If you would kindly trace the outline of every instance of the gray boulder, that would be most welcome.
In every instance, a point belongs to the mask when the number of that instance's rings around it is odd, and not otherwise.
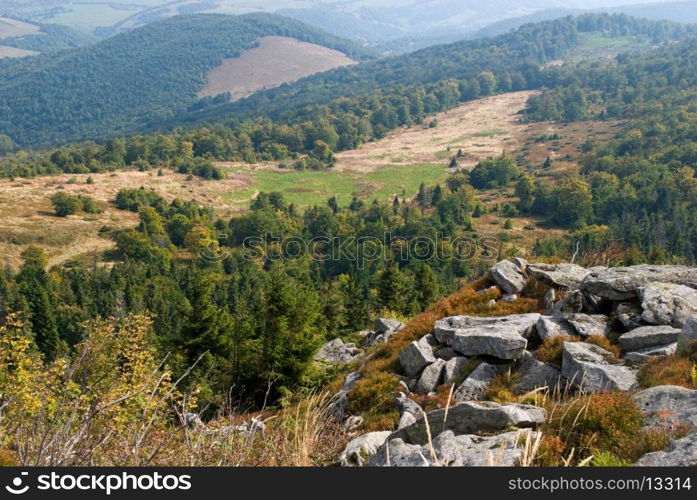
[[[551,264],[535,263],[529,265],[527,269],[528,274],[558,288],[569,289],[577,289],[586,276],[590,273],[590,271],[578,265],[565,263],[559,264]]]
[[[389,441],[396,439],[401,439],[406,443],[423,445],[429,441],[425,423],[427,419],[432,434],[449,430],[456,435],[486,432],[495,432],[505,430],[511,427],[528,428],[533,428],[545,422],[547,417],[546,411],[542,408],[528,405],[512,404],[503,405],[491,402],[465,402],[453,406],[447,409],[440,409],[428,413],[426,419],[422,418],[410,426],[397,430],[390,436]]]
[[[474,356],[487,355],[506,360],[516,359],[524,353],[527,346],[527,340],[514,331],[510,331],[504,327],[462,330],[455,335],[451,344],[453,349],[457,352],[466,356]]]
[[[535,333],[535,327],[540,318],[540,314],[525,314],[500,317],[455,316],[438,320],[435,325],[434,334],[441,343],[448,345],[461,354],[467,356],[488,355],[497,357],[501,359],[515,359],[523,353],[527,345],[527,339]]]
[[[676,353],[678,345],[676,341],[675,343],[642,349],[624,354],[623,358],[626,362],[636,364],[643,363],[650,360],[652,358],[659,356],[668,356]]]
[[[542,388],[547,388],[551,390],[562,387],[562,377],[559,369],[535,358],[529,351],[525,356],[518,361],[518,373],[520,373],[520,378],[515,387],[515,391],[519,394],[523,394],[529,392]]]
[[[422,372],[416,384],[414,392],[421,394],[428,394],[436,390],[436,388],[443,382],[443,374],[446,363],[443,359],[437,359],[435,362],[427,366]]]
[[[525,277],[519,268],[512,262],[505,260],[496,264],[489,272],[489,277],[507,294],[518,294],[522,292],[526,283]]]
[[[428,445],[410,445],[399,439],[392,440],[385,444],[368,463],[372,466],[424,466],[469,467],[500,466],[512,467],[520,465],[524,455],[524,447],[527,440],[536,440],[537,434],[529,429],[523,429],[492,436],[464,435],[457,436],[451,431],[446,431],[439,434],[432,442],[433,449]]]
[[[619,344],[623,351],[637,351],[643,349],[675,343],[678,339],[681,330],[666,326],[644,326],[625,333],[619,337]]]
[[[692,432],[686,436],[671,443],[670,447],[665,451],[653,452],[645,455],[634,465],[642,467],[693,467],[697,466],[697,432]]]
[[[395,319],[385,318],[377,318],[374,323],[374,327],[377,332],[384,333],[395,333],[403,328],[403,323]]]
[[[616,301],[624,301],[638,297],[640,288],[654,282],[678,284],[685,284],[697,282],[697,268],[669,265],[665,266],[645,264],[627,267],[592,269],[590,274],[581,282],[581,289],[584,293],[596,295],[604,299]]]
[[[502,302],[512,303],[518,300],[518,295],[516,294],[507,294],[502,296],[501,301]]]
[[[636,371],[629,367],[611,363],[612,354],[606,350],[592,344],[580,342],[564,342],[561,374],[575,386],[581,388],[587,392],[601,392],[607,390],[616,390],[629,391],[637,387]]]
[[[345,344],[339,337],[327,343],[315,354],[314,359],[316,361],[330,363],[344,363],[352,361],[358,357],[359,357],[362,351],[355,346],[356,345],[351,343]]]
[[[641,303],[643,311],[642,318],[646,323],[657,325],[670,325],[681,329],[690,317],[697,313],[697,291],[684,285],[664,283],[651,283],[640,290]]]
[[[411,425],[423,416],[424,412],[420,405],[406,396],[403,392],[397,395],[396,405],[400,415],[400,421],[398,427],[400,429]]]
[[[576,314],[564,315],[567,322],[576,332],[580,336],[585,338],[597,335],[606,336],[609,330],[609,318],[602,315]]]
[[[487,390],[493,379],[503,372],[504,367],[482,362],[471,373],[459,386],[454,393],[454,399],[459,402],[470,401],[476,401],[484,399]]]
[[[443,384],[454,384],[461,375],[464,369],[470,360],[466,357],[456,356],[447,361],[444,368],[443,375]]]
[[[697,317],[694,316],[689,318],[686,322],[679,335],[678,340],[678,350],[683,351],[687,349],[692,344],[697,341]]]
[[[541,316],[536,326],[537,330],[537,334],[540,340],[544,341],[550,338],[561,336],[570,337],[576,334],[575,330],[564,320],[557,317]]]
[[[390,431],[383,431],[381,432],[372,432],[358,437],[352,440],[348,443],[340,456],[340,463],[342,467],[359,466],[364,466],[371,457],[373,457],[378,450],[385,442],[388,437],[391,433]]]
[[[621,302],[616,304],[615,308],[615,312],[618,319],[626,329],[631,330],[645,325],[642,319],[643,310],[638,302]]]
[[[677,386],[658,386],[639,392],[632,397],[646,416],[646,425],[653,427],[673,427],[679,424],[686,424],[697,428],[697,390],[692,390]]]
[[[399,353],[399,361],[404,373],[409,377],[416,377],[424,368],[432,363],[437,362],[433,352],[433,347],[422,339],[413,342]]]

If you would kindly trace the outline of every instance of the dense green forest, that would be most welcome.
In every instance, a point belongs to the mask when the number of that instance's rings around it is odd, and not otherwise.
[[[677,258],[693,263],[697,260],[697,177],[697,40],[693,39],[644,57],[619,57],[614,64],[587,64],[559,71],[552,89],[530,100],[527,112],[529,119],[578,120],[594,118],[621,118],[629,120],[620,136],[610,141],[591,140],[584,145],[585,156],[579,178],[574,180],[578,206],[584,207],[567,221],[570,227],[582,227],[591,224],[607,226],[607,230],[597,231],[594,237],[605,247],[617,243],[636,252],[635,260],[669,261]],[[546,216],[560,213],[549,199],[552,184],[539,178],[530,193],[530,212]],[[557,251],[552,244],[547,253]]]
[[[0,319],[12,312],[20,312],[32,331],[38,347],[47,359],[68,353],[83,336],[85,321],[91,318],[143,313],[154,315],[154,342],[180,375],[201,357],[191,384],[203,384],[208,400],[221,403],[229,387],[235,387],[236,396],[263,396],[269,380],[273,382],[273,395],[279,397],[296,387],[320,382],[322,373],[313,373],[311,358],[318,347],[327,340],[365,328],[374,314],[413,315],[456,288],[459,280],[479,275],[496,251],[495,241],[486,245],[474,231],[472,217],[478,204],[470,186],[455,184],[448,187],[423,188],[414,202],[396,199],[393,204],[365,203],[355,198],[348,208],[338,208],[335,198],[302,212],[275,193],[260,193],[247,214],[226,221],[216,218],[212,209],[179,200],[168,203],[154,191],[140,189],[120,191],[114,201],[120,209],[137,211],[141,220],[137,229],[111,233],[117,244],[113,257],[122,262],[110,267],[96,266],[56,267],[46,271],[46,260],[40,248],[30,247],[24,252],[21,269],[0,271]],[[487,252],[470,254],[473,244],[462,250],[451,240],[439,239],[439,233],[481,244]],[[297,252],[297,242],[313,242],[306,252]],[[66,200],[53,200],[58,210]]]
[[[335,70],[310,77],[301,82],[258,93],[245,100],[222,106],[217,110],[208,110],[204,118],[220,118],[229,113],[233,116],[267,116],[275,119],[292,120],[303,116],[302,110],[309,114],[316,106],[334,102],[337,96],[355,98],[367,96],[379,90],[386,94],[401,93],[408,95],[414,86],[435,84],[451,78],[462,83],[461,92],[466,100],[494,92],[538,88],[547,84],[545,73],[540,67],[544,62],[563,58],[567,51],[581,43],[581,33],[594,33],[614,37],[637,35],[646,36],[654,44],[681,39],[696,33],[695,27],[672,23],[643,20],[623,15],[589,14],[526,25],[514,32],[492,38],[467,41],[427,48],[413,53]],[[487,82],[478,77],[484,72],[494,73],[495,78]]]
[[[272,35],[287,36],[336,49],[360,60],[369,54],[358,46],[291,19],[263,14],[251,14],[242,16],[198,15],[177,17],[112,37],[97,44],[64,52],[16,60],[0,61],[0,132],[22,145],[53,144],[89,138],[99,138],[137,129],[149,123],[156,123],[185,110],[197,100],[196,95],[205,84],[208,71],[217,66],[226,58],[236,57],[246,50],[255,47],[259,38]]]

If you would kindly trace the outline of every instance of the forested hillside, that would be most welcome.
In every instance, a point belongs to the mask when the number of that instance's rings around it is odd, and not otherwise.
[[[356,45],[339,39],[291,19],[261,14],[237,17],[205,15],[174,18],[108,39],[96,45],[52,55],[44,55],[26,60],[2,62],[0,66],[0,99],[3,103],[0,113],[0,132],[25,145],[47,144],[108,136],[134,130],[150,123],[156,123],[185,110],[197,100],[197,94],[205,84],[208,71],[217,66],[226,58],[238,57],[243,51],[255,47],[259,38],[271,35],[285,36],[335,49],[359,59],[367,54]]]
[[[13,398],[0,419],[7,443],[0,456],[9,463],[108,464],[224,464],[336,463],[336,444],[352,431],[313,398],[318,391],[339,392],[340,410],[361,417],[360,430],[393,430],[402,416],[395,409],[396,372],[410,382],[400,405],[442,411],[475,370],[493,370],[479,396],[491,402],[533,403],[549,409],[540,419],[539,453],[529,464],[632,464],[647,451],[665,449],[674,435],[650,435],[629,392],[573,393],[574,371],[565,390],[544,392],[538,382],[519,391],[527,359],[559,378],[575,349],[580,362],[631,376],[623,391],[668,383],[696,388],[694,351],[667,356],[632,350],[645,365],[636,371],[617,357],[630,351],[619,335],[649,327],[648,341],[655,341],[655,328],[687,323],[697,304],[691,276],[696,269],[639,266],[631,274],[598,266],[697,263],[697,35],[692,27],[607,15],[590,15],[530,25],[494,39],[464,42],[341,69],[261,93],[231,105],[212,100],[177,102],[201,82],[174,78],[184,68],[204,70],[269,33],[302,38],[293,21],[257,15],[242,18],[200,17],[173,19],[97,45],[60,54],[61,69],[46,55],[6,64],[1,130],[0,239],[22,259],[0,267],[0,359],[0,392]],[[337,187],[324,199],[304,203],[251,183],[239,170],[291,177],[295,171],[321,176],[341,171],[340,152],[369,143],[343,173],[358,178],[370,167],[405,176],[412,166],[399,152],[434,161],[439,177],[407,191],[396,184],[378,197],[366,181],[340,201]],[[527,313],[530,318],[484,319],[493,329],[465,346],[428,336],[437,320],[454,315],[493,316]],[[62,137],[99,137],[171,117],[175,111],[188,111],[191,122],[175,130],[67,144],[50,150],[22,150],[17,144],[58,141]],[[582,43],[643,39],[642,50],[578,58]],[[93,226],[103,245],[89,249],[57,227]],[[324,343],[338,339],[349,356],[347,365],[315,360]],[[270,423],[266,434],[238,424],[239,408]],[[81,246],[59,265],[49,265],[51,246]],[[244,190],[244,207],[222,212],[224,195]],[[359,333],[381,317],[397,318],[395,329]],[[87,80],[97,90],[77,97],[59,86],[69,82],[88,93]],[[29,235],[25,227],[38,218],[48,221],[42,234]],[[579,265],[529,265],[525,259],[495,263],[511,257]],[[341,47],[343,42],[313,32],[314,42]],[[507,113],[507,120],[487,121],[481,109]],[[661,332],[674,344],[683,324]],[[164,30],[175,31],[177,43],[160,44]],[[363,342],[365,357],[342,342]],[[298,181],[291,192],[300,194],[313,187]],[[395,337],[378,346],[371,344],[377,334]],[[287,459],[298,446],[306,448],[302,459]],[[225,34],[203,31],[213,21]],[[133,65],[133,50],[149,48]],[[465,141],[482,149],[457,149]],[[157,78],[169,74],[180,86]],[[479,122],[479,128],[465,128],[464,121]],[[350,370],[354,382],[343,385]]]
[[[267,91],[240,102],[209,113],[209,116],[223,117],[227,114],[248,116],[295,117],[300,108],[328,103],[338,96],[356,98],[380,90],[386,94],[403,92],[409,95],[411,86],[441,83],[448,79],[457,80],[461,95],[486,95],[491,92],[537,88],[546,84],[545,75],[540,66],[548,61],[563,58],[568,51],[581,43],[581,34],[590,33],[615,38],[630,36],[644,36],[654,44],[681,39],[696,32],[695,27],[671,23],[642,20],[622,15],[589,14],[526,25],[514,32],[500,36],[433,47],[402,56],[394,57],[316,75],[297,84]],[[493,74],[494,79],[481,78],[482,73]]]
[[[53,52],[75,48],[88,45],[96,42],[97,38],[90,35],[65,26],[57,25],[42,25],[39,32],[30,35],[20,36],[14,36],[2,39],[2,45],[44,53]]]

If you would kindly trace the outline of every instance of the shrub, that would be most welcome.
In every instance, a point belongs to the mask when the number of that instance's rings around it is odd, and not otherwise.
[[[566,458],[573,456],[578,461],[600,454],[610,454],[620,461],[633,463],[645,453],[665,448],[669,442],[668,434],[661,430],[648,430],[643,428],[644,418],[641,411],[633,400],[631,394],[623,392],[606,392],[579,397],[562,403],[548,401],[550,415],[549,420],[543,429],[547,436],[538,455],[538,464],[543,465],[559,464]]]
[[[555,336],[557,337],[552,337],[545,340],[537,351],[537,357],[540,361],[560,367],[562,362],[563,352],[563,347],[565,342],[577,342],[581,339],[574,337],[575,338],[570,338],[563,336]]]
[[[681,355],[670,355],[672,356],[660,357],[650,360],[642,365],[638,374],[638,380],[642,387],[648,388],[656,386],[667,385],[675,385],[697,390],[697,381],[694,376],[694,370],[695,364],[688,358]]]
[[[82,211],[86,213],[93,214],[100,213],[101,211],[96,201],[92,198],[88,196],[82,195],[79,198]]]
[[[55,215],[59,217],[64,217],[75,214],[80,210],[81,205],[79,197],[60,191],[51,196],[51,200]]]

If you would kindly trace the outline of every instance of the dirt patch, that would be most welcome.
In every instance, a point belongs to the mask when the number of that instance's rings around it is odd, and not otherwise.
[[[229,92],[233,101],[241,99],[261,90],[275,87],[285,83],[293,82],[305,77],[339,67],[355,64],[355,61],[339,51],[285,37],[272,36],[261,38],[259,46],[243,53],[240,57],[224,60],[222,64],[209,73],[207,85],[199,92],[199,97],[214,96]]]
[[[16,58],[29,56],[38,54],[38,52],[6,46],[0,46],[0,58]]]
[[[13,19],[4,17],[0,17],[0,39],[5,38],[15,37],[38,34],[40,30],[39,26],[27,23]]]

